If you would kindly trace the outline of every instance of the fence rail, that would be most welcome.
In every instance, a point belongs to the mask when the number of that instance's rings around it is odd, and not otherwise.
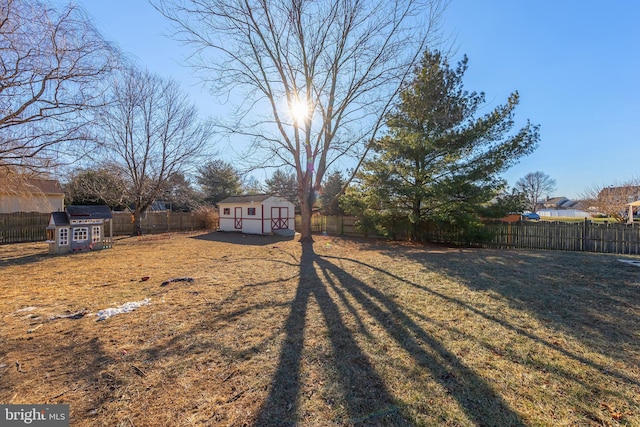
[[[5,243],[33,242],[46,240],[46,229],[51,214],[45,213],[20,213],[0,214],[0,244]],[[149,212],[141,217],[142,234],[150,234],[168,232],[191,231],[205,228],[203,221],[193,213],[187,212]],[[113,227],[113,236],[130,235],[133,229],[130,212],[113,212],[113,218],[106,227],[105,236],[111,235],[109,227]],[[214,230],[218,226],[213,223]]]
[[[456,244],[467,243],[484,247],[578,251],[640,255],[640,224],[600,223],[585,221],[576,223],[566,222],[535,222],[523,221],[511,223],[486,223],[487,239],[469,242],[461,238],[461,233],[455,230],[440,228],[433,224],[429,224],[422,229],[429,242]],[[312,231],[336,235],[365,236],[375,236],[375,234],[357,227],[356,218],[350,217],[316,215],[312,219]],[[299,231],[300,217],[296,216],[296,226]]]

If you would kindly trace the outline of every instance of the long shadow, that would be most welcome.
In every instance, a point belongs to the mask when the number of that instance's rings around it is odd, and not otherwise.
[[[13,350],[29,357],[24,366],[17,369],[12,365],[5,371],[0,369],[0,402],[3,396],[12,396],[17,385],[21,386],[24,382],[34,384],[44,381],[55,385],[56,393],[41,397],[37,403],[46,404],[70,404],[71,425],[92,419],[97,426],[97,415],[104,405],[119,398],[118,393],[123,393],[122,381],[114,375],[108,373],[107,369],[116,362],[107,352],[103,341],[96,336],[85,339],[85,332],[77,333],[70,327],[75,322],[86,322],[90,320],[61,319],[54,321],[66,323],[64,332],[53,332],[33,335],[29,340],[15,340]],[[85,398],[92,395],[88,390],[98,390],[96,398]],[[0,350],[0,360],[6,360],[2,350]],[[8,403],[10,397],[7,397],[3,403]]]
[[[458,401],[468,418],[476,425],[496,425],[496,420],[501,420],[499,425],[526,426],[520,418],[486,382],[467,367],[452,353],[415,323],[401,307],[382,292],[368,285],[325,257],[316,255],[311,245],[305,245],[303,249],[300,268],[301,272],[299,286],[284,329],[286,335],[275,376],[272,381],[269,395],[257,418],[255,426],[282,426],[299,424],[298,403],[301,387],[300,375],[306,314],[312,297],[316,301],[328,328],[328,334],[332,347],[332,361],[339,373],[337,380],[342,391],[348,418],[337,422],[352,425],[413,425],[414,421],[405,409],[406,403],[398,402],[389,390],[359,346],[353,334],[345,324],[335,300],[331,297],[329,289],[336,293],[358,324],[363,325],[354,307],[346,303],[348,295],[354,300],[406,351],[410,354],[418,365],[430,372],[433,378]],[[350,354],[346,362],[344,354]]]
[[[45,252],[40,252],[40,253],[21,256],[17,256],[5,255],[0,254],[0,268],[11,265],[16,266],[39,262],[47,258],[48,254]]]
[[[379,324],[384,326],[388,334],[412,356],[417,364],[429,371],[434,378],[456,399],[474,425],[495,425],[497,419],[502,421],[500,425],[511,426],[521,426],[525,425],[517,414],[509,408],[508,404],[499,396],[492,389],[485,381],[462,363],[457,356],[446,349],[439,341],[428,334],[393,300],[380,291],[348,273],[344,269],[329,261],[330,257],[318,257],[317,262],[325,275],[334,274],[339,280],[341,285]],[[427,352],[421,343],[425,344],[431,351]]]
[[[337,306],[331,297],[316,270],[315,266],[319,259],[310,244],[303,245],[300,263],[300,278],[296,294],[284,326],[285,340],[281,350],[278,365],[271,384],[270,392],[255,421],[255,426],[288,426],[300,424],[299,403],[301,387],[301,366],[307,313],[312,297],[318,305],[327,326],[332,348],[332,358],[339,372],[340,389],[349,419],[340,421],[363,425],[375,425],[374,417],[384,418],[387,425],[408,426],[412,424],[403,417],[399,406],[358,345],[353,335],[343,322]],[[346,365],[337,363],[346,354],[350,355],[350,363]],[[376,411],[363,411],[362,408],[378,408]]]
[[[582,342],[613,358],[629,352],[622,349],[633,347],[640,350],[637,339],[640,304],[640,288],[637,284],[638,268],[627,266],[606,255],[540,252],[535,254],[484,250],[463,253],[450,251],[425,255],[414,252],[410,257],[430,270],[439,271],[465,285],[471,290],[496,292],[503,296],[513,308],[533,314],[543,322],[551,324]],[[634,363],[640,362],[636,357]]]
[[[485,319],[496,323],[506,329],[528,338],[582,364],[603,372],[633,385],[640,386],[640,382],[625,373],[613,371],[598,363],[585,357],[570,351],[558,344],[540,337],[523,328],[519,327],[499,318],[492,314],[484,312],[469,304],[463,301],[444,294],[437,291],[398,276],[385,270],[354,259],[341,257],[323,256],[327,259],[334,259],[354,263],[387,275],[388,277],[436,296],[444,301],[455,304]]]
[[[210,241],[235,244],[257,246],[263,246],[275,244],[279,242],[291,241],[295,238],[293,236],[263,235],[246,234],[237,232],[223,232],[218,231],[195,236],[192,239]]]

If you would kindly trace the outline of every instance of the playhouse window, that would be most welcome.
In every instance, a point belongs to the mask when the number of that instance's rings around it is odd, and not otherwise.
[[[256,214],[256,209],[254,208],[248,208],[248,215],[253,216],[257,215]]]
[[[60,228],[58,231],[58,244],[61,246],[65,246],[69,244],[69,229],[67,228]]]
[[[84,241],[88,240],[88,229],[87,227],[83,227],[81,228],[75,228],[73,231],[73,240],[76,241]]]
[[[92,229],[92,242],[100,242],[101,240],[101,231],[99,226],[93,226]]]
[[[224,208],[223,210],[223,214],[226,215],[230,215],[230,208]]]

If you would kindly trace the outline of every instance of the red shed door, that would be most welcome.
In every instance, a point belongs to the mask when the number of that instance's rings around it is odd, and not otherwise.
[[[242,228],[242,208],[240,207],[235,207],[234,212],[234,228],[237,229],[241,230]]]
[[[271,207],[271,229],[273,230],[288,229],[288,207]]]

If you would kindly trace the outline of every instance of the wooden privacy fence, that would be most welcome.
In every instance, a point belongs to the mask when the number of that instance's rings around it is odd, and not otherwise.
[[[466,241],[461,232],[456,230],[441,228],[434,224],[425,225],[423,231],[427,241],[448,244],[470,244],[483,247],[533,249],[578,251],[640,255],[640,224],[600,223],[585,221],[576,223],[564,222],[538,222],[523,221],[511,223],[490,223],[485,225],[486,237],[475,241]],[[376,235],[356,227],[357,218],[351,217],[313,215],[312,220],[312,231],[336,235],[363,236],[374,236]],[[296,229],[299,230],[300,217],[296,215]]]
[[[0,243],[11,243],[41,241],[46,240],[46,228],[50,217],[50,213],[31,213],[20,213],[0,214]],[[142,217],[141,225],[143,234],[150,234],[168,232],[190,231],[206,228],[203,220],[193,213],[189,212],[149,212]],[[113,227],[113,236],[132,234],[133,227],[130,212],[113,212],[113,219],[106,224],[105,235],[110,235],[110,227]],[[213,229],[217,229],[217,224],[213,224]]]
[[[506,248],[542,249],[624,254],[640,255],[640,224],[602,223],[596,223],[589,221],[578,223],[554,222],[525,222],[488,224],[487,229],[492,237],[483,246]]]
[[[46,240],[46,229],[50,215],[49,213],[2,213],[0,216],[0,244],[5,243],[25,242],[36,241],[42,241]]]
[[[141,226],[143,234],[153,234],[166,232],[191,231],[205,228],[203,221],[196,214],[189,212],[148,212],[141,217]],[[133,229],[132,214],[127,212],[113,212],[113,217],[112,221],[114,235],[127,235],[132,234]],[[214,225],[215,230],[218,225]]]
[[[312,232],[336,235],[340,235],[360,237],[366,237],[372,234],[359,228],[356,225],[357,217],[341,216],[335,216],[313,215],[311,224]],[[295,221],[295,229],[299,231],[301,228],[301,216],[296,214]]]

